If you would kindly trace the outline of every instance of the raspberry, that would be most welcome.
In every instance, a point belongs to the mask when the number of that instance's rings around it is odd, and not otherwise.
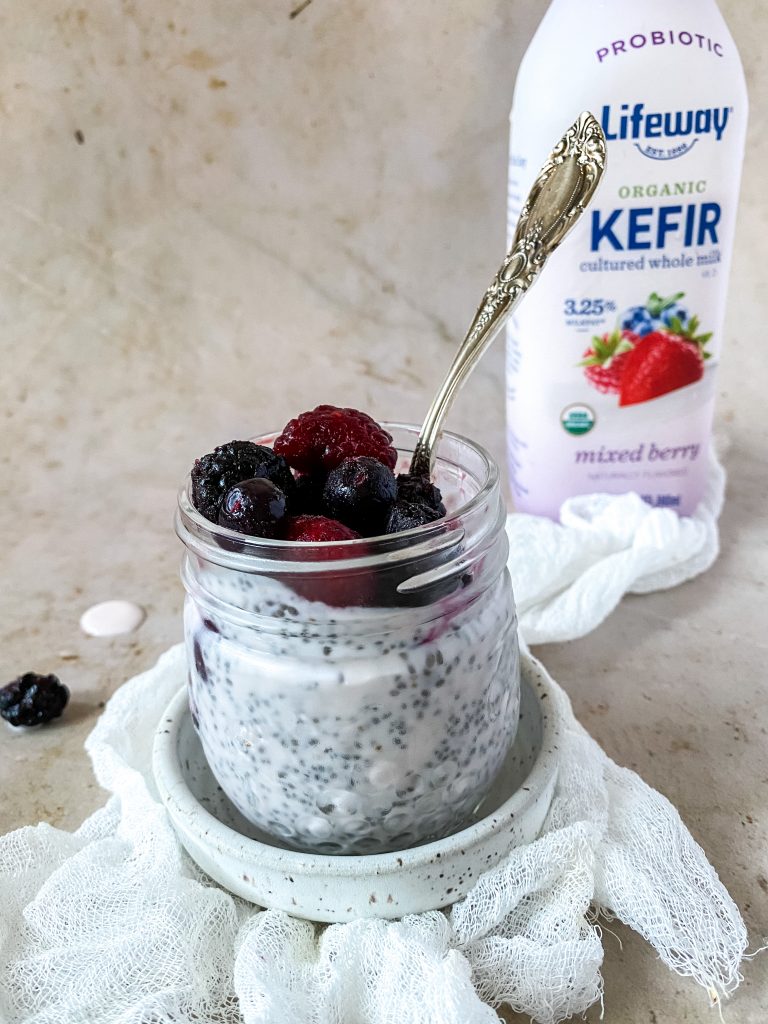
[[[40,675],[29,671],[0,689],[0,716],[14,726],[32,726],[46,722],[61,715],[69,699],[69,691],[55,675]]]
[[[260,478],[269,480],[276,485],[289,497],[295,486],[292,475],[286,461],[269,448],[247,441],[234,441],[216,448],[212,452],[196,460],[191,472],[192,489],[191,500],[197,510],[207,519],[215,523],[225,494],[236,484],[249,479]]]
[[[397,500],[424,504],[436,510],[442,516],[446,515],[446,510],[440,489],[425,476],[415,476],[407,473],[397,475]]]
[[[274,451],[285,458],[292,467],[303,473],[332,470],[348,457],[366,455],[378,460],[393,470],[397,460],[397,452],[391,443],[393,438],[368,415],[355,409],[321,405],[315,409],[301,414],[289,422],[274,443]]]
[[[286,509],[286,501],[284,493],[271,481],[261,478],[255,478],[238,483],[227,491],[219,511],[218,520],[220,525],[244,534],[265,537],[277,537]]]
[[[339,521],[318,515],[301,515],[287,519],[283,533],[284,540],[299,542],[323,542],[353,540],[358,539],[361,535]]]
[[[305,574],[297,573],[288,583],[297,594],[310,601],[318,601],[333,607],[347,607],[365,605],[369,603],[374,578],[367,572],[336,574],[331,563],[321,571]],[[317,515],[301,515],[288,520],[283,535],[286,540],[305,543],[358,540],[360,535],[337,520]],[[347,549],[321,548],[311,550],[307,548],[299,551],[299,559],[315,562],[327,562],[346,557]]]
[[[578,365],[583,367],[585,376],[591,385],[602,393],[619,393],[622,377],[628,356],[641,339],[635,334],[626,330],[617,330],[599,337],[595,336],[592,340],[592,344],[584,353],[584,358]]]
[[[323,493],[325,506],[332,516],[366,536],[376,536],[383,533],[390,509],[395,500],[397,487],[394,475],[390,469],[374,458],[367,456],[346,459],[329,474]]]
[[[398,533],[434,522],[442,517],[440,512],[426,504],[419,502],[411,502],[398,499],[392,507],[386,526],[386,534]]]

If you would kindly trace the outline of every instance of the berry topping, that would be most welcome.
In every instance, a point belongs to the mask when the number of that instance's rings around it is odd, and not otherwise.
[[[297,593],[309,601],[318,601],[333,607],[363,606],[369,603],[373,578],[366,572],[337,572],[334,568],[334,560],[347,558],[349,550],[343,546],[339,548],[327,547],[298,549],[297,554],[299,560],[331,564],[308,573],[298,573],[288,580],[288,585]],[[302,515],[287,519],[283,535],[284,539],[305,544],[311,543],[358,540],[360,535],[339,521],[321,515]]]
[[[386,534],[393,534],[412,529],[435,521],[442,518],[442,514],[428,505],[421,502],[412,502],[398,499],[392,507],[386,526]]]
[[[274,443],[275,452],[284,457],[291,466],[303,473],[332,470],[346,458],[363,455],[373,457],[393,470],[397,460],[397,452],[391,443],[393,438],[368,415],[355,409],[321,405],[315,409],[301,414],[289,422]]]
[[[374,458],[367,456],[346,459],[329,473],[323,493],[323,498],[326,508],[332,516],[357,530],[364,536],[374,536],[383,533],[391,507],[395,500],[397,487],[393,471]]]
[[[599,391],[605,393],[619,393],[623,370],[628,355],[639,341],[639,337],[627,330],[617,330],[599,337],[593,337],[592,346],[585,351],[583,360],[578,364],[584,368],[585,378]]]
[[[196,460],[191,472],[192,489],[191,500],[197,510],[210,521],[217,522],[220,508],[225,494],[239,482],[256,478],[268,479],[289,496],[294,489],[294,480],[286,461],[269,448],[251,442],[235,440],[216,448],[212,452]]]
[[[218,524],[244,534],[271,538],[277,536],[286,513],[286,499],[283,491],[268,479],[256,478],[242,481],[229,489],[224,498],[219,511]]]
[[[55,675],[41,675],[29,672],[0,689],[0,716],[14,726],[32,726],[46,722],[61,715],[69,699],[69,691]]]
[[[442,516],[446,515],[446,510],[440,489],[425,476],[421,476],[406,473],[397,475],[397,500],[424,504],[437,511]]]
[[[628,356],[623,371],[619,401],[619,406],[626,406],[647,401],[700,380],[704,373],[704,360],[710,355],[704,351],[704,346],[711,335],[696,336],[697,318],[693,317],[690,323],[691,334],[682,335],[656,331],[644,337]]]
[[[284,540],[299,542],[320,542],[345,541],[359,539],[360,535],[339,521],[318,515],[301,515],[289,518],[286,522],[283,534]]]

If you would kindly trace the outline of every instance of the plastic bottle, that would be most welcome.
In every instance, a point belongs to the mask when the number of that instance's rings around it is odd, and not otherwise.
[[[508,207],[511,232],[533,179],[557,139],[582,110],[591,110],[602,124],[608,143],[607,169],[593,203],[552,259],[510,323],[507,341],[508,449],[513,499],[518,510],[555,517],[563,500],[578,493],[636,491],[651,504],[692,514],[706,487],[708,452],[747,117],[746,83],[738,54],[715,0],[553,0],[521,64],[512,107]]]

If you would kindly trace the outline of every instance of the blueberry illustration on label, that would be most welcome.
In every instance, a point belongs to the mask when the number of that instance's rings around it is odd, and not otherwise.
[[[659,328],[664,329],[673,326],[673,321],[678,321],[681,328],[685,328],[689,320],[689,314],[686,308],[680,305],[680,299],[684,298],[683,292],[664,298],[653,292],[649,297],[645,305],[630,307],[621,314],[618,325],[621,330],[628,330],[642,337]]]

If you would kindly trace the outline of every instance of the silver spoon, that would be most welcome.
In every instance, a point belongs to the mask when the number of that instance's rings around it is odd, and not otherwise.
[[[454,397],[539,273],[550,255],[563,240],[590,202],[605,170],[606,141],[600,125],[591,113],[583,112],[561,139],[542,168],[528,196],[520,216],[511,248],[486,292],[463,341],[440,388],[427,413],[411,460],[410,473],[416,475],[430,475],[441,428]]]

